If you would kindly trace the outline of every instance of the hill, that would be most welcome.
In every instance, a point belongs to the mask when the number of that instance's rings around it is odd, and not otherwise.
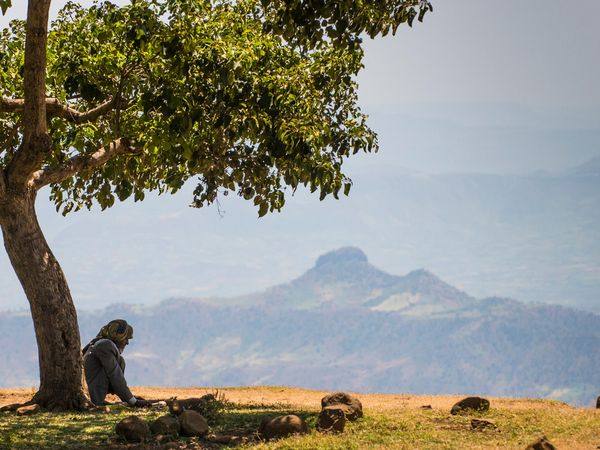
[[[444,282],[426,270],[416,270],[404,276],[391,275],[371,265],[362,251],[355,248],[344,248],[319,257],[314,267],[293,281],[256,294],[228,299],[171,299],[152,307],[117,305],[98,311],[81,311],[79,315],[83,341],[91,339],[102,324],[116,317],[123,317],[135,326],[135,337],[126,351],[128,380],[133,384],[171,386],[290,385],[317,389],[422,394],[479,393],[484,395],[553,398],[581,405],[592,405],[600,391],[600,316],[559,306],[526,304],[503,298],[476,299]],[[37,356],[30,319],[27,312],[0,313],[0,351],[4,364],[0,365],[0,386],[34,386],[37,382]]]
[[[218,299],[213,300],[214,305],[224,304],[244,306],[265,304],[273,308],[298,309],[307,310],[317,308],[348,308],[361,307],[376,311],[393,311],[406,315],[427,315],[457,311],[474,304],[475,299],[445,283],[433,274],[422,269],[411,272],[405,276],[397,276],[391,275],[371,265],[366,255],[359,248],[345,247],[320,256],[317,260],[315,266],[293,281],[276,286],[256,294],[234,298],[228,300]]]
[[[348,422],[342,435],[323,435],[315,431],[315,425],[320,408],[320,399],[328,392],[280,387],[221,388],[218,393],[230,402],[209,424],[210,434],[232,433],[251,435],[258,427],[262,419],[270,415],[297,414],[308,423],[310,434],[264,444],[253,440],[243,448],[270,449],[414,449],[478,449],[487,448],[522,449],[544,434],[559,449],[592,449],[600,445],[600,415],[597,410],[574,408],[559,402],[522,399],[490,398],[489,412],[453,416],[449,414],[450,407],[461,398],[457,396],[420,396],[401,394],[356,394],[363,404],[364,417],[354,422]],[[149,420],[164,414],[165,410],[133,410],[114,405],[108,414],[61,414],[43,413],[29,417],[21,417],[0,413],[0,448],[39,449],[111,449],[116,450],[161,448],[155,446],[133,447],[120,443],[114,434],[115,423],[133,413]],[[198,397],[208,392],[214,392],[214,388],[134,388],[135,394],[156,399]],[[181,440],[173,449],[228,448],[206,440]],[[0,405],[26,399],[31,392],[0,390]],[[495,428],[473,429],[470,422],[474,418],[491,422]]]

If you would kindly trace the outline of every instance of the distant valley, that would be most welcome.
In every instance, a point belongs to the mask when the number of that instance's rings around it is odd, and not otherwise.
[[[553,398],[580,405],[591,405],[600,392],[600,315],[559,306],[523,303],[505,298],[477,299],[443,281],[433,273],[420,269],[403,276],[391,275],[370,264],[365,254],[358,248],[344,247],[319,257],[314,266],[296,279],[255,294],[226,298],[183,298],[166,300],[155,306],[116,305],[97,311],[79,311],[83,341],[91,339],[103,323],[120,316],[135,325],[134,339],[126,351],[128,381],[134,385],[188,386],[287,385],[327,390],[344,389],[366,392],[400,392],[420,394],[471,394]],[[37,355],[30,318],[27,312],[0,312],[0,387],[37,385]]]

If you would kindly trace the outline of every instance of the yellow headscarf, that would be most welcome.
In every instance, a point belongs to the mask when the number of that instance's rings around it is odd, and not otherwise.
[[[133,339],[133,328],[124,320],[120,319],[116,319],[111,321],[107,324],[101,328],[100,332],[98,333],[97,338],[102,338],[109,339],[115,342],[123,341],[127,339]]]

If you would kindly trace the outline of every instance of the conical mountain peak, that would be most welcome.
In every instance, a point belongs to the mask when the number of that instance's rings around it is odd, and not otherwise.
[[[406,275],[406,279],[416,282],[425,283],[445,283],[441,279],[431,272],[425,269],[421,268],[410,272]]]
[[[360,249],[356,247],[348,246],[321,255],[317,260],[315,266],[320,267],[333,264],[337,265],[341,263],[345,264],[354,263],[368,263],[368,259],[365,253]]]
[[[253,302],[252,298],[260,298],[262,302],[282,307],[298,309],[310,309],[324,307],[351,308],[366,308],[377,311],[417,315],[441,314],[456,311],[471,305],[474,299],[443,281],[432,273],[424,269],[415,270],[404,276],[391,275],[370,264],[366,255],[360,248],[348,246],[331,251],[320,256],[313,267],[297,278],[287,283],[272,287],[263,293],[245,297],[245,301]]]

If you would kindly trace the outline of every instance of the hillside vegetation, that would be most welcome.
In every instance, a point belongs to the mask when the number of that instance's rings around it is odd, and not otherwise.
[[[476,299],[446,283],[426,270],[415,270],[404,276],[391,275],[371,265],[362,251],[355,248],[343,248],[320,257],[314,266],[299,278],[257,294],[227,299],[173,299],[154,306],[115,305],[101,311],[84,311],[79,313],[83,344],[96,335],[101,325],[117,317],[124,318],[135,327],[134,338],[125,352],[128,382],[135,385],[187,386],[288,385],[317,389],[369,392],[429,394],[470,394],[557,399],[581,406],[592,406],[600,392],[600,316],[559,306],[526,304],[503,298]],[[4,363],[0,367],[0,387],[32,386],[37,384],[37,355],[31,321],[28,312],[0,313],[0,347]]]
[[[402,394],[387,395],[377,394],[356,394],[363,403],[365,417],[347,425],[343,435],[324,435],[315,431],[315,424],[324,392],[280,387],[256,387],[252,388],[227,388],[219,390],[229,404],[210,425],[210,434],[233,432],[250,435],[264,417],[274,414],[297,414],[309,423],[310,435],[293,437],[273,442],[250,441],[244,448],[267,449],[371,449],[472,449],[491,448],[522,449],[544,434],[558,449],[596,449],[600,444],[600,410],[576,408],[555,401],[497,398],[490,398],[491,406],[489,412],[455,416],[449,415],[450,407],[461,397],[453,396],[418,396]],[[48,449],[155,448],[156,443],[143,447],[131,444],[127,446],[116,437],[114,429],[116,422],[133,413],[148,419],[163,415],[167,410],[141,410],[112,405],[110,414],[90,413],[43,413],[21,418],[11,413],[0,413],[0,449]],[[187,388],[134,388],[134,392],[147,398],[198,397],[215,389]],[[31,393],[26,390],[0,390],[0,405],[28,399]],[[179,440],[179,449],[224,448],[221,445],[193,438]],[[488,420],[495,425],[496,429],[473,430],[470,423],[473,418]],[[421,408],[429,404],[431,409]]]

